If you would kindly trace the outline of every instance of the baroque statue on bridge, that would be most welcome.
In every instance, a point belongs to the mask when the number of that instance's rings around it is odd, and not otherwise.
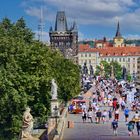
[[[31,138],[30,139],[32,138],[31,133],[31,132],[33,128],[33,117],[30,112],[32,110],[28,107],[27,107],[23,115],[23,123],[22,128],[21,139],[24,138],[29,138],[27,139]]]
[[[56,100],[57,98],[57,91],[58,87],[54,79],[52,79],[51,84],[51,90],[52,100]]]

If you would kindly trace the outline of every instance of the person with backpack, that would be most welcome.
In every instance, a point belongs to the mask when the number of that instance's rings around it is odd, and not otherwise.
[[[137,133],[139,137],[140,134],[140,118],[136,123]]]
[[[134,132],[134,128],[135,122],[131,120],[131,122],[130,120],[128,124],[125,124],[128,126],[128,130],[129,136],[135,135],[134,134],[133,130]]]
[[[112,123],[112,126],[114,135],[116,135],[117,137],[118,132],[117,134],[118,125],[118,121],[114,119]]]

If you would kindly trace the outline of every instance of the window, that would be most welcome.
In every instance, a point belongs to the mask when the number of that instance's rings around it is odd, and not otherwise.
[[[125,58],[123,58],[123,62],[125,62]]]
[[[83,54],[81,54],[81,57],[83,57]]]
[[[91,57],[91,54],[89,54],[89,57]]]
[[[91,60],[89,60],[89,64],[91,64]]]
[[[135,58],[133,58],[133,61],[135,61]]]
[[[87,54],[85,54],[85,57],[87,57]]]
[[[119,58],[120,63],[121,62],[121,58]]]
[[[130,62],[130,58],[128,58],[128,62]]]
[[[133,64],[133,68],[135,68],[135,64]]]
[[[110,58],[108,58],[108,61],[110,61]]]

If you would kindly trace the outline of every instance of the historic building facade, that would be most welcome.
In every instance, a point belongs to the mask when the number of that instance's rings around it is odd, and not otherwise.
[[[51,26],[49,33],[50,39],[51,48],[52,47],[61,51],[65,58],[71,59],[75,59],[73,60],[76,61],[78,50],[78,33],[77,26],[75,22],[73,22],[73,25],[69,28],[68,29],[67,20],[65,14],[65,12],[63,11],[58,11],[56,17],[55,26],[54,30]]]
[[[140,81],[140,55],[139,58],[137,60],[137,80]]]
[[[92,65],[94,70],[96,70],[96,66],[99,65],[102,60],[106,61],[110,63],[112,61],[117,61],[121,66],[126,68],[128,73],[132,74],[131,75],[131,76],[136,77],[140,79],[140,46],[129,46],[124,44],[124,40],[120,33],[119,22],[118,24],[116,34],[113,41],[114,41],[111,46],[110,42],[105,41],[107,40],[97,41],[96,40],[97,44],[95,43],[96,46],[93,48],[89,47],[91,46],[87,44],[85,45],[83,44],[79,45],[78,61],[79,65],[83,66],[85,61],[88,67],[89,67],[90,63]],[[97,45],[98,43],[100,45]]]
[[[88,45],[81,45],[79,46],[78,57],[78,64],[82,66],[84,65],[85,62],[86,64],[88,69],[89,69],[91,64],[95,72],[96,68],[96,66],[99,65],[99,53],[100,52],[96,51],[96,49],[88,47],[90,46]]]

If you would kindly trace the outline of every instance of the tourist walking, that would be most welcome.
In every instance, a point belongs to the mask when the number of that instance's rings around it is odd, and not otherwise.
[[[92,116],[93,116],[92,109],[89,109],[87,114],[88,118],[89,119],[91,123],[93,123]]]
[[[87,114],[86,110],[85,108],[82,112],[82,117],[83,123],[86,122]]]
[[[101,119],[102,113],[100,110],[100,108],[96,113],[96,122],[99,123],[100,123]]]
[[[112,123],[112,127],[114,135],[115,135],[119,134],[117,133],[118,125],[118,121],[114,119]]]
[[[103,123],[107,121],[106,120],[108,114],[106,110],[104,110],[102,114],[102,119]]]
[[[115,120],[117,120],[118,122],[119,118],[119,109],[117,109],[116,111],[115,109],[114,117],[115,115]]]
[[[140,118],[136,123],[136,127],[138,136],[140,135]]]
[[[135,122],[131,120],[132,121],[128,121],[130,122],[126,124],[128,127],[128,132],[129,136],[135,135],[134,134],[134,128]]]
[[[112,118],[112,109],[110,107],[110,110],[108,112],[109,122]]]
[[[128,120],[130,109],[129,111],[128,107],[124,109],[125,121],[126,123]]]

